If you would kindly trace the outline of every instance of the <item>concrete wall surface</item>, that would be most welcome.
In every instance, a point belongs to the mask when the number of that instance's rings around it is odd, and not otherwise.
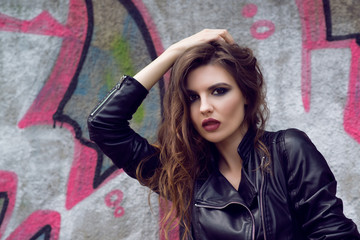
[[[345,215],[360,225],[360,159],[360,3],[355,0],[206,0],[0,0],[0,202],[0,239],[164,239],[159,230],[159,216],[157,196],[151,195],[152,209],[148,206],[148,190],[115,167],[89,139],[86,123],[87,116],[96,104],[124,74],[133,75],[173,43],[205,28],[227,28],[238,43],[252,48],[260,63],[267,83],[268,99],[271,115],[267,129],[274,130],[295,127],[305,131],[325,157],[338,182],[338,196],[343,199]],[[154,142],[161,111],[161,98],[167,78],[151,90],[149,96],[134,116],[131,126],[144,136]],[[176,233],[171,239],[178,239]]]

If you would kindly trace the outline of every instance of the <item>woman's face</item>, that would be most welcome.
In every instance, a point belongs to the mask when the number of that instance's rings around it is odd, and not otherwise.
[[[229,141],[236,141],[240,142],[244,134],[246,126],[242,125],[245,113],[244,107],[246,101],[234,78],[223,68],[218,65],[204,65],[190,72],[187,79],[186,88],[188,92],[190,103],[190,117],[195,128],[202,137],[211,142],[216,143],[225,143]]]

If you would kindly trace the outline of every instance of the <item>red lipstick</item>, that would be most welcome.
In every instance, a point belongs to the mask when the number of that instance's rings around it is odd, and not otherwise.
[[[207,118],[202,121],[202,127],[207,131],[214,131],[219,128],[220,124],[221,123],[217,120],[212,118]]]

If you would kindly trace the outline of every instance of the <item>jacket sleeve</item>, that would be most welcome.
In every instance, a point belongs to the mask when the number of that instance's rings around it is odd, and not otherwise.
[[[147,160],[142,172],[142,176],[146,178],[152,175],[158,166],[159,162],[156,148],[145,139],[131,129],[129,125],[129,121],[149,92],[138,82],[134,79],[128,76],[124,76],[120,82],[116,85],[91,113],[88,118],[88,126],[90,139],[96,143],[100,148],[113,162],[118,168],[122,168],[130,176],[136,178],[136,168],[143,159]]]
[[[336,197],[336,188],[337,182],[326,161],[322,155],[316,148],[306,134],[298,130],[293,129],[285,131],[284,141],[285,147],[285,154],[287,158],[288,186],[288,190],[298,222],[300,223],[302,230],[306,235],[308,239],[360,239],[356,225],[349,219],[344,216],[343,211],[343,205],[341,199]]]

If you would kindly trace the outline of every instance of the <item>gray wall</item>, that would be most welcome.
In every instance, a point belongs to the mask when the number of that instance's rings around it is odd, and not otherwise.
[[[345,214],[359,225],[360,221],[359,159],[360,151],[360,22],[359,17],[360,7],[355,0],[262,0],[188,1],[142,0],[0,0],[0,130],[0,239],[29,239],[36,236],[48,239],[162,239],[158,226],[159,215],[157,197],[151,196],[152,210],[148,207],[147,198],[148,190],[115,168],[94,144],[88,140],[86,118],[90,111],[123,74],[134,74],[172,43],[204,28],[227,28],[238,42],[253,49],[262,67],[267,82],[269,106],[272,114],[267,129],[274,130],[295,127],[306,132],[326,158],[338,181],[338,196],[343,199]],[[132,126],[144,136],[155,142],[156,128],[160,118],[161,95],[167,80],[166,78],[153,89],[133,120]]]

